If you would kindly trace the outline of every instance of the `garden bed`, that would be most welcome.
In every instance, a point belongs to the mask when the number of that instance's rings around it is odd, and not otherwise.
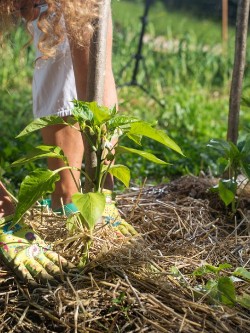
[[[231,263],[233,271],[237,266],[249,269],[249,258],[250,248],[249,237],[250,229],[249,204],[247,200],[243,200],[244,204],[237,219],[232,219],[220,203],[208,191],[212,181],[210,179],[187,176],[166,184],[140,189],[132,188],[126,193],[118,197],[118,203],[127,221],[134,225],[141,236],[131,239],[122,239],[117,237],[114,231],[107,227],[96,230],[94,244],[91,250],[90,259],[82,274],[71,273],[57,286],[38,287],[31,289],[17,281],[5,267],[1,264],[0,297],[0,332],[158,332],[183,332],[187,333],[228,332],[250,332],[249,319],[250,311],[238,304],[233,307],[226,306],[199,292],[197,288],[207,277],[195,277],[192,272],[206,263],[216,266],[223,263]],[[39,227],[40,233],[49,241],[53,242],[58,252],[70,260],[77,260],[83,248],[82,240],[68,241],[63,219],[56,218],[46,213],[42,215],[34,211],[32,224]],[[235,284],[238,293],[249,293],[249,282],[240,281]]]

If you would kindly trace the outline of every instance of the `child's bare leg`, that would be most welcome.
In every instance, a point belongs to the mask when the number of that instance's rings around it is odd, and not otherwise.
[[[76,130],[71,128],[68,126],[54,125],[56,126],[50,126],[42,129],[43,143],[49,145],[56,145],[60,147],[64,152],[65,156],[67,156],[70,165],[80,169],[82,164],[83,154],[83,143],[81,133]],[[52,195],[52,209],[56,209],[61,207],[63,201],[64,205],[71,202],[71,196],[78,191],[75,183],[69,170],[65,170],[60,172],[60,180],[56,184],[55,190]],[[64,166],[64,162],[59,159],[48,159],[48,165],[49,169],[54,170]],[[76,181],[79,186],[79,182],[80,172],[74,170],[73,173]]]
[[[118,104],[117,100],[117,96],[115,82],[113,73],[112,68],[112,40],[113,36],[112,31],[112,21],[110,16],[109,22],[107,38],[106,62],[105,77],[104,91],[103,98],[103,105],[109,107],[113,107]],[[88,50],[86,47],[84,50],[75,45],[71,42],[71,51],[73,63],[74,72],[76,81],[76,86],[78,97],[78,99],[83,100],[86,98],[87,85],[86,84],[86,76],[82,75],[82,73],[87,73],[88,65],[89,64],[88,57]],[[108,174],[104,188],[112,190],[113,188],[113,181],[112,177]],[[87,147],[85,147],[85,153],[86,155],[90,154]]]

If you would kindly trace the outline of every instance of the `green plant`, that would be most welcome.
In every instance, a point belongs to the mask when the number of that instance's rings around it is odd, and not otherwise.
[[[182,152],[178,145],[164,132],[153,127],[152,124],[142,121],[137,118],[118,114],[115,108],[111,109],[102,106],[98,106],[95,102],[89,103],[78,101],[74,101],[73,115],[65,121],[61,118],[56,116],[52,116],[36,119],[23,130],[18,136],[19,138],[38,130],[46,126],[61,124],[72,127],[84,134],[93,152],[92,160],[95,159],[95,173],[91,176],[84,170],[80,170],[92,186],[92,190],[87,193],[82,193],[77,183],[78,192],[71,197],[79,212],[78,216],[82,224],[87,227],[90,233],[90,239],[92,238],[92,234],[95,224],[102,215],[105,205],[105,196],[103,192],[104,183],[108,173],[120,180],[128,188],[130,179],[130,172],[129,168],[123,165],[114,165],[113,161],[120,154],[135,154],[148,160],[155,163],[166,165],[166,162],[158,158],[153,154],[145,151],[127,147],[119,144],[122,138],[126,137],[141,147],[143,137],[147,137],[181,154]],[[18,202],[14,218],[14,223],[20,220],[27,210],[34,205],[35,202],[47,194],[53,192],[55,186],[55,182],[60,179],[59,172],[64,169],[69,169],[73,178],[72,168],[69,164],[67,158],[59,147],[40,145],[33,149],[24,157],[13,163],[13,166],[19,166],[43,158],[58,158],[62,160],[65,166],[59,169],[53,171],[41,168],[37,168],[26,177],[21,184],[18,197]],[[79,125],[79,129],[74,126],[77,122]]]
[[[164,108],[157,105],[145,94],[141,90],[134,87],[125,86],[119,90],[119,108],[123,113],[127,110],[133,110],[133,114],[139,118],[149,122],[159,119],[159,128],[168,132],[171,136],[182,148],[187,158],[180,158],[170,151],[159,149],[160,145],[151,142],[149,148],[160,159],[173,161],[173,165],[163,168],[159,165],[150,165],[139,157],[134,164],[133,154],[126,154],[125,158],[118,156],[117,163],[129,165],[133,180],[137,185],[143,183],[146,177],[149,183],[158,183],[168,178],[173,178],[188,173],[198,175],[201,169],[205,172],[215,172],[214,151],[206,149],[206,144],[210,138],[225,137],[228,107],[228,89],[233,60],[232,53],[234,42],[234,28],[229,29],[230,36],[228,52],[228,56],[221,55],[220,50],[221,32],[220,25],[210,20],[204,20],[179,12],[168,12],[164,7],[162,2],[155,2],[150,11],[149,22],[146,35],[149,40],[143,46],[144,60],[150,80],[146,77],[144,68],[140,68],[138,74],[138,82],[145,84],[147,88],[165,104]],[[33,64],[35,57],[32,47],[23,48],[30,37],[25,33],[23,25],[7,35],[1,45],[0,52],[0,115],[1,119],[0,130],[1,134],[0,147],[1,154],[0,159],[1,174],[7,187],[15,194],[27,172],[27,168],[21,166],[13,171],[10,164],[29,151],[31,146],[38,145],[41,140],[37,133],[18,142],[14,138],[32,117],[31,85]],[[143,1],[111,1],[114,13],[114,52],[113,61],[115,77],[118,84],[130,82],[133,71],[133,61],[120,75],[121,70],[131,58],[131,54],[136,54],[138,45],[140,28],[139,17],[143,11]],[[241,130],[250,122],[250,112],[242,110],[241,117]],[[249,54],[245,71],[245,84],[249,84]],[[35,168],[34,163],[29,163],[29,171]],[[45,165],[45,161],[40,160],[40,166]],[[157,45],[162,39],[163,45]]]
[[[217,151],[220,155],[217,161],[222,178],[220,179],[218,184],[212,188],[212,191],[217,192],[219,196],[226,206],[231,205],[232,212],[235,213],[237,209],[237,187],[237,179],[240,174],[244,174],[249,181],[250,177],[250,135],[247,135],[245,139],[236,145],[231,142],[225,140],[213,139],[209,141],[208,147],[211,147]]]
[[[208,277],[205,283],[202,284],[195,287],[195,290],[208,298],[209,298],[210,302],[218,302],[230,306],[234,306],[238,304],[250,310],[250,297],[248,294],[238,295],[235,286],[235,282],[250,283],[250,272],[242,267],[237,267],[232,273],[227,271],[233,267],[230,264],[226,263],[215,266],[207,264],[204,265],[195,270],[192,274],[195,277],[199,279],[206,277]]]

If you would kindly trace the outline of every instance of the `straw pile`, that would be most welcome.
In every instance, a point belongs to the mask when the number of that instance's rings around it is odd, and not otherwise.
[[[250,242],[249,237],[250,230],[249,203],[245,200],[239,216],[234,222],[228,217],[222,205],[206,191],[210,186],[210,180],[194,177],[184,177],[165,185],[132,190],[118,197],[118,203],[127,221],[134,225],[142,236],[132,239],[121,239],[108,227],[96,230],[94,243],[90,255],[90,261],[81,274],[71,273],[57,286],[48,286],[31,289],[17,281],[5,267],[1,264],[0,297],[0,332],[152,332],[215,333],[234,332],[250,333],[250,311],[238,305],[232,308],[209,302],[209,298],[195,293],[195,286],[202,282],[194,278],[192,272],[206,262],[215,265],[222,263],[229,263],[235,268],[240,266],[249,269]],[[34,218],[43,237],[54,243],[57,251],[70,260],[77,261],[83,249],[83,243],[81,239],[68,240],[63,221],[46,215]],[[250,293],[249,283],[241,282],[237,284],[237,291]]]

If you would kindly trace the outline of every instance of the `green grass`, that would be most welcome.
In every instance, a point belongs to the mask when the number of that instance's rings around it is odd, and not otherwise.
[[[187,32],[197,38],[197,40],[202,40],[204,44],[213,45],[221,42],[221,26],[220,22],[212,21],[210,19],[195,17],[189,12],[181,12],[169,11],[168,12],[162,1],[155,1],[149,10],[148,21],[148,27],[151,31],[153,30],[156,35],[163,35],[169,38],[182,38]],[[137,1],[113,0],[112,2],[113,14],[114,20],[124,27],[132,27],[140,31],[140,19],[144,12],[144,1]],[[234,27],[229,27],[229,43],[234,43],[234,37],[235,31]]]
[[[149,151],[158,152],[159,157],[164,158],[173,164],[165,168],[153,166],[139,159],[126,158],[121,161],[129,164],[132,169],[133,178],[142,183],[146,176],[153,183],[187,173],[199,174],[200,170],[217,173],[216,156],[205,146],[210,138],[226,138],[230,82],[233,63],[235,30],[232,26],[229,30],[228,54],[223,53],[221,49],[221,28],[220,23],[195,17],[190,14],[179,12],[167,12],[161,2],[157,2],[150,10],[149,21],[146,32],[152,37],[143,47],[144,60],[148,73],[148,78],[145,74],[145,69],[141,66],[137,78],[139,83],[150,90],[165,106],[161,107],[137,87],[124,87],[119,90],[120,107],[123,112],[132,113],[148,121],[158,121],[158,126],[166,131],[182,148],[187,158],[180,157],[169,151],[163,151],[161,145],[153,145],[147,141]],[[113,16],[115,20],[114,53],[114,66],[117,80],[121,84],[131,81],[134,63],[132,55],[136,54],[141,24],[139,18],[143,12],[143,5],[141,1],[113,1]],[[176,42],[175,49],[167,48],[162,50],[154,46],[154,40],[160,35],[164,36],[167,42],[172,41]],[[244,134],[244,124],[250,119],[246,112],[242,112],[241,119],[241,133]],[[128,65],[121,75],[120,71],[127,63]]]

